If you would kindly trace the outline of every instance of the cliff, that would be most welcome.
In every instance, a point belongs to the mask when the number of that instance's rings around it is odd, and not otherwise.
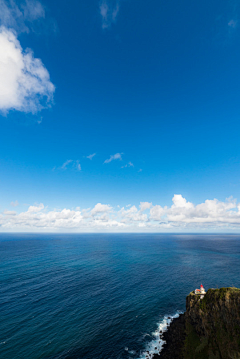
[[[186,300],[185,327],[186,333],[184,358],[188,359],[209,358],[213,359],[228,358],[235,359],[240,358],[240,290],[236,288],[223,288],[219,289],[209,289],[203,299],[201,299],[192,292],[187,296]]]
[[[188,359],[240,359],[240,289],[234,288],[223,288],[219,289],[209,289],[202,300],[192,292],[186,297],[186,312],[170,325],[168,332],[165,333],[163,339],[167,341],[160,355],[155,355],[154,359],[160,358],[165,359],[171,358]]]

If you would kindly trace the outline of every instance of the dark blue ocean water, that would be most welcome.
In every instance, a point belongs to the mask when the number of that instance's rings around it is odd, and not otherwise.
[[[210,287],[235,286],[240,287],[240,236],[226,235],[199,235],[105,234],[72,235],[0,234],[0,359],[79,358],[91,359],[128,358],[139,358],[144,350],[154,338],[153,333],[166,315],[173,315],[178,311],[185,311],[185,296],[202,283],[206,290]]]

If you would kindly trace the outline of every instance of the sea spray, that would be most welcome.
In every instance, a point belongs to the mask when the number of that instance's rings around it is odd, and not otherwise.
[[[165,342],[162,338],[163,333],[167,331],[168,327],[173,320],[173,319],[178,318],[181,313],[179,310],[177,313],[172,316],[168,315],[165,315],[161,322],[158,325],[157,329],[152,333],[153,339],[147,344],[145,349],[142,352],[139,358],[140,359],[150,359],[152,358],[154,354],[159,354],[161,351]]]

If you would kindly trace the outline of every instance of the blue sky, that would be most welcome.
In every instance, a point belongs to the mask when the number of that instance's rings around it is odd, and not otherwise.
[[[240,7],[238,1],[178,2],[121,0],[49,2],[32,0],[10,2],[0,0],[0,111],[0,231],[63,231],[215,231],[239,231],[240,217],[237,206],[240,199],[239,99],[240,93]],[[143,208],[139,203],[149,203]]]

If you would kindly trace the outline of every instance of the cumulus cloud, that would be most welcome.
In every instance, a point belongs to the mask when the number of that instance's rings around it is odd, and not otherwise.
[[[0,29],[0,110],[5,113],[11,110],[16,110],[24,112],[36,113],[44,108],[51,106],[53,99],[53,95],[55,88],[50,79],[49,73],[40,59],[34,58],[33,53],[30,49],[24,51],[21,46],[14,32],[9,30],[2,26]]]
[[[166,213],[166,207],[165,210],[162,206],[158,205],[153,206],[150,210],[150,218],[157,221],[161,221],[162,220],[162,216]]]
[[[33,29],[35,24],[45,18],[45,10],[40,2],[36,0],[28,0],[15,2],[14,0],[0,0],[0,112],[5,115],[11,110],[15,110],[27,113],[35,113],[49,107],[53,104],[53,95],[56,88],[51,81],[49,73],[40,59],[34,57],[32,49],[23,49],[17,37],[19,33],[24,32],[28,33]]]
[[[102,18],[102,28],[104,29],[108,28],[115,22],[119,11],[120,1],[121,0],[102,0],[100,3],[100,14]]]
[[[116,159],[122,160],[122,154],[124,153],[116,153],[115,155],[111,155],[110,158],[105,160],[104,163],[109,163],[113,161],[114,160],[118,160]]]
[[[148,221],[148,217],[147,214],[143,214],[141,210],[140,212],[135,205],[125,210],[124,207],[122,208],[121,209],[118,214],[119,214],[122,223],[129,224],[133,222],[143,222]]]
[[[93,158],[96,154],[97,153],[92,153],[94,154],[91,154],[87,156],[86,157],[91,160],[93,159]]]
[[[38,212],[42,211],[44,209],[44,205],[42,203],[36,206],[29,206],[28,211],[29,213]]]
[[[140,202],[140,206],[138,207],[140,207],[140,211],[142,212],[146,210],[151,208],[152,207],[152,203],[148,202]]]
[[[111,211],[112,207],[109,205],[98,203],[97,203],[93,209],[91,211],[91,215],[94,216],[95,216],[100,213],[105,213]]]
[[[140,202],[139,206],[127,206],[116,210],[108,204],[97,203],[94,207],[80,210],[80,206],[73,210],[65,208],[61,210],[50,210],[42,203],[29,206],[27,211],[18,213],[7,209],[0,213],[0,229],[3,231],[7,230],[11,231],[16,230],[21,231],[28,230],[51,230],[56,231],[61,230],[90,231],[94,232],[107,230],[114,231],[151,231],[155,232],[174,231],[201,231],[232,230],[240,228],[240,205],[234,198],[229,198],[224,201],[220,201],[216,199],[207,199],[203,203],[195,204],[188,201],[180,194],[175,194],[172,199],[172,206],[166,206],[158,204],[154,205],[149,202]]]
[[[189,202],[187,202],[187,200],[180,195],[175,194],[173,198],[172,197],[173,204],[172,208],[193,208],[193,204]]]
[[[15,212],[6,210],[2,213],[0,213],[0,229],[3,230],[33,230],[40,231],[45,229],[48,230],[60,230],[64,229],[69,230],[75,229],[82,230],[98,230],[116,227],[124,227],[124,223],[119,223],[116,219],[107,217],[107,213],[112,210],[109,205],[99,203],[91,210],[86,210],[90,213],[88,217],[84,217],[79,207],[76,207],[76,210],[65,209],[59,210],[46,210],[43,204],[30,206],[27,211],[18,214]]]
[[[203,203],[196,205],[188,201],[180,195],[175,194],[172,200],[174,204],[169,208],[165,206],[164,208],[159,205],[153,206],[150,211],[150,219],[157,221],[164,221],[175,227],[177,226],[192,227],[197,227],[202,226],[209,227],[214,226],[219,227],[232,225],[236,226],[240,226],[240,208],[235,199],[230,198],[223,202],[216,200],[218,199],[207,200]]]
[[[7,216],[14,216],[18,213],[15,211],[14,211],[4,210],[3,214]]]

